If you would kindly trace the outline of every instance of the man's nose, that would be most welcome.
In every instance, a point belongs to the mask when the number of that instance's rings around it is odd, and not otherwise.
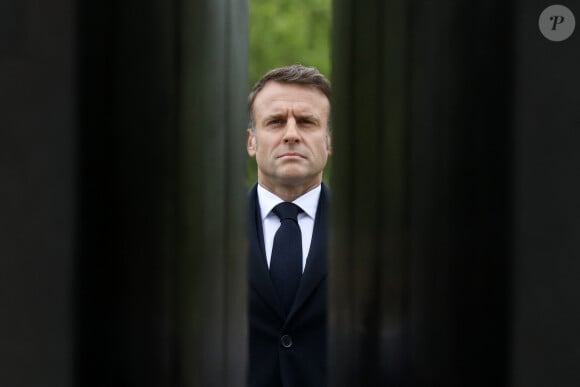
[[[284,142],[288,143],[289,142],[299,142],[300,138],[299,137],[298,129],[296,121],[293,119],[289,119],[287,122],[286,129],[284,135]]]

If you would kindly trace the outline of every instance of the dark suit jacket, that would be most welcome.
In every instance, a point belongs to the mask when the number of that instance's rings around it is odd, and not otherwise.
[[[307,261],[294,304],[287,317],[281,303],[278,299],[270,279],[264,248],[262,225],[256,185],[249,191],[249,311],[249,348],[250,352],[249,387],[326,387],[326,330],[327,320],[326,303],[328,205],[328,189],[323,183],[314,226],[312,240]]]

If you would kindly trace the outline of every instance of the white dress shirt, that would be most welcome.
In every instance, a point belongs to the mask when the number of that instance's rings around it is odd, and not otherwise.
[[[304,271],[310,247],[321,189],[320,185],[294,200],[293,203],[299,206],[303,211],[298,216],[298,223],[301,231],[302,241],[302,267]],[[280,219],[272,211],[273,207],[285,201],[264,188],[259,184],[257,188],[258,201],[260,206],[263,229],[265,250],[268,267],[270,266],[271,256],[274,236],[281,224]]]

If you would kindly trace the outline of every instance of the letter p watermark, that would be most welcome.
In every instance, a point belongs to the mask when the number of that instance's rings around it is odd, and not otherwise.
[[[550,20],[554,20],[553,21],[552,31],[555,31],[557,26],[558,25],[563,23],[565,19],[564,16],[557,15],[559,16],[550,16]]]
[[[574,15],[569,8],[561,5],[551,5],[545,9],[541,14],[538,21],[539,28],[544,37],[549,40],[559,42],[568,39],[574,31],[575,27],[575,19]]]

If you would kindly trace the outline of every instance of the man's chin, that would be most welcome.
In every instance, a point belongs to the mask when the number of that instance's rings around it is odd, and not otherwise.
[[[289,182],[294,181],[299,182],[308,179],[309,175],[302,170],[298,168],[287,168],[284,170],[279,171],[278,176],[280,180],[289,181]]]
[[[312,184],[317,181],[317,177],[310,174],[302,173],[287,173],[283,174],[279,174],[278,180],[281,185],[290,186],[300,186],[305,185]]]

